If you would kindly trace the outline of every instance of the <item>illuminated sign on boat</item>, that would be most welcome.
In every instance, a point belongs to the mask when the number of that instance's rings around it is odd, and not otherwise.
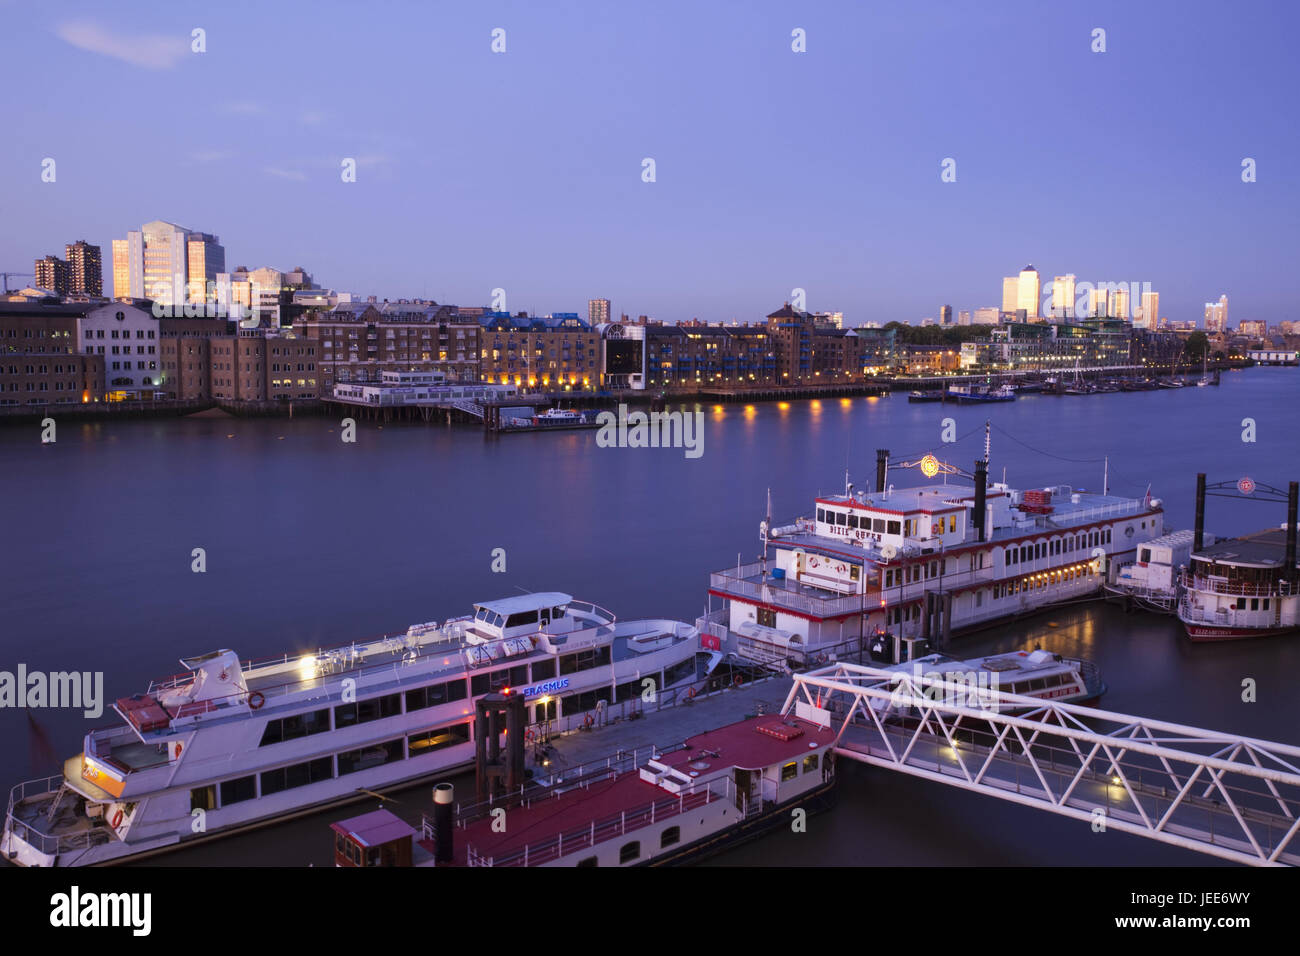
[[[557,692],[568,688],[570,681],[569,677],[555,680],[549,681],[523,688],[521,692],[525,698],[542,694],[547,694]]]
[[[1242,477],[1237,483],[1238,490],[1243,494],[1250,495],[1255,489],[1255,483],[1250,477]]]
[[[925,476],[932,478],[939,472],[939,464],[936,458],[932,455],[925,455],[920,462],[920,469]]]

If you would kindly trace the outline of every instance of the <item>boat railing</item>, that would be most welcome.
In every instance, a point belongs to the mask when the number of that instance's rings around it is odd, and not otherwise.
[[[1253,597],[1282,597],[1300,593],[1300,589],[1284,578],[1262,585],[1243,582],[1234,582],[1202,576],[1197,576],[1185,571],[1180,576],[1180,583],[1187,589],[1229,595]]]
[[[93,827],[72,833],[56,834],[46,833],[31,822],[15,815],[15,810],[25,799],[57,792],[64,786],[65,779],[62,774],[23,782],[12,787],[5,820],[5,829],[14,836],[46,855],[53,855],[75,849],[84,849],[97,844],[106,842],[110,838],[102,829]]]
[[[799,610],[824,616],[863,609],[865,598],[863,593],[831,598],[823,598],[789,590],[782,580],[770,577],[763,583],[746,579],[762,573],[762,565],[755,563],[710,574],[710,587],[740,596],[749,597],[794,610]]]
[[[1079,511],[1072,511],[1058,515],[1047,515],[1050,524],[1060,527],[1065,528],[1081,523],[1091,522],[1101,518],[1137,513],[1144,509],[1144,502],[1135,500],[1106,505]]]
[[[583,849],[593,848],[604,841],[631,833],[726,797],[706,787],[662,798],[601,818],[593,818],[588,823],[561,832],[551,837],[538,840],[499,856],[493,856],[481,853],[472,845],[467,845],[467,864],[471,866],[532,866],[547,863]]]

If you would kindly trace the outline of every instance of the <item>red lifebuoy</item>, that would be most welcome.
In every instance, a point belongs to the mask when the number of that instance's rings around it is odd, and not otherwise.
[[[594,720],[591,714],[587,713],[584,719],[583,726],[589,728],[594,725]]]
[[[743,683],[743,679],[740,674],[736,674],[733,680],[733,687],[739,687]]]
[[[261,692],[255,691],[249,695],[248,704],[250,710],[256,710],[263,706],[265,700],[264,696]]]
[[[110,824],[115,831],[120,825],[123,819],[123,812],[121,808],[119,808],[113,818]]]
[[[689,699],[693,699],[697,693],[696,688],[692,686],[688,691],[688,695],[687,695]]]
[[[933,523],[931,530],[932,535],[941,535],[943,528],[942,523]]]

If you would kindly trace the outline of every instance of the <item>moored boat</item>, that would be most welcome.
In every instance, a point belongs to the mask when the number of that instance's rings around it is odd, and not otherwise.
[[[83,751],[65,762],[61,775],[17,785],[11,792],[0,852],[14,864],[71,866],[105,863],[213,837],[449,771],[473,761],[475,742],[474,700],[509,686],[525,697],[530,723],[589,720],[600,704],[636,699],[650,679],[658,693],[692,685],[700,675],[698,630],[673,620],[618,620],[608,610],[555,591],[480,602],[471,616],[411,626],[406,632],[323,651],[286,654],[264,662],[243,662],[228,649],[181,660],[187,673],[150,684],[146,693],[119,699],[113,707],[122,723],[87,733]]]

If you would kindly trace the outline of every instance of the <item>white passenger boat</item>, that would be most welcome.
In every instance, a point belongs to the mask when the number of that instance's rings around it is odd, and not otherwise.
[[[1180,575],[1190,560],[1195,532],[1188,529],[1163,535],[1139,546],[1135,560],[1131,563],[1121,566],[1114,581],[1106,585],[1107,593],[1128,599],[1144,609],[1165,614],[1174,614],[1178,601]]]
[[[876,490],[817,496],[813,513],[783,526],[760,523],[765,555],[758,561],[716,571],[710,577],[708,611],[697,621],[705,648],[779,668],[809,667],[838,656],[862,654],[879,634],[889,637],[891,662],[908,662],[960,630],[981,627],[1057,603],[1098,596],[1114,562],[1132,560],[1139,546],[1163,534],[1163,511],[1160,500],[1090,493],[1066,485],[1022,491],[1002,482],[987,484],[987,453],[969,482],[955,469],[927,455],[918,465],[932,477],[943,471],[945,481],[898,489],[886,481],[887,465],[878,461]]]
[[[248,664],[228,649],[182,660],[187,673],[151,684],[146,693],[117,700],[114,708],[122,722],[86,734],[83,751],[65,762],[61,775],[17,785],[11,792],[0,852],[14,864],[75,866],[116,861],[282,818],[465,766],[474,760],[474,699],[507,688],[526,697],[528,720],[543,723],[641,696],[649,679],[662,691],[689,684],[697,678],[698,630],[676,620],[620,620],[601,607],[551,591],[478,603],[472,616],[413,626],[404,633],[364,643]]]

